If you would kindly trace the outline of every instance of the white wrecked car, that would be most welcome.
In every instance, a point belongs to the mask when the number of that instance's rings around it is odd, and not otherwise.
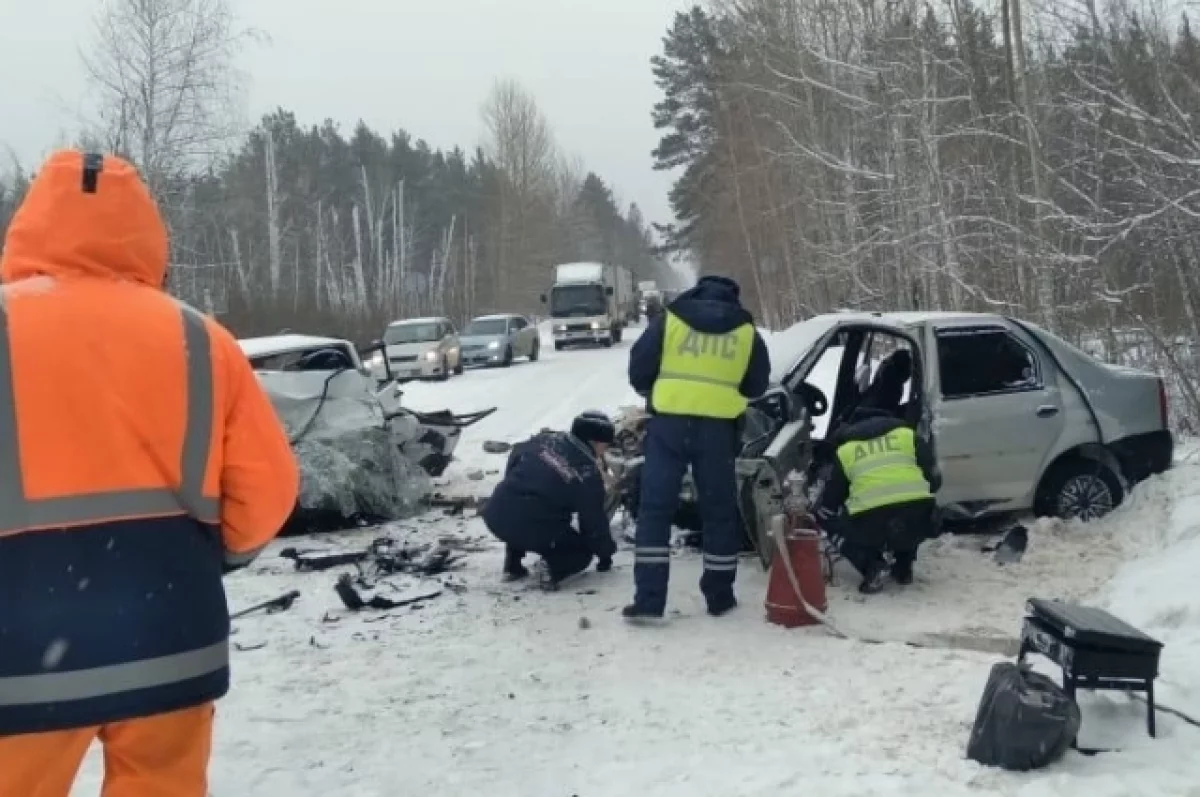
[[[429,477],[440,475],[451,460],[463,428],[495,410],[458,417],[449,412],[418,413],[399,406],[402,393],[394,381],[379,386],[352,343],[341,339],[295,334],[243,339],[239,342],[287,430],[301,470],[301,486],[297,510],[286,526],[285,533],[340,529],[377,524],[412,514],[430,491]]]

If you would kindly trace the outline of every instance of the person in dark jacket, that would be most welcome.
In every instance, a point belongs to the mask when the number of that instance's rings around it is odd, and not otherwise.
[[[913,581],[913,566],[920,543],[935,534],[935,494],[942,483],[931,447],[911,427],[885,410],[860,406],[830,442],[837,451],[816,512],[822,527],[837,543],[842,555],[864,576],[859,591],[868,594],[880,591],[888,572],[884,553],[892,554],[891,576],[902,586]]]
[[[506,580],[515,580],[529,575],[522,562],[527,551],[539,554],[545,562],[548,586],[554,586],[567,577],[584,571],[595,556],[600,573],[610,570],[616,546],[611,534],[606,509],[606,485],[602,470],[603,453],[613,443],[615,431],[612,421],[601,412],[585,412],[575,419],[569,433],[545,431],[514,447],[507,462],[505,474],[484,508],[484,521],[491,532],[507,545],[503,572]],[[572,526],[572,515],[578,518],[578,527]]]
[[[769,386],[770,360],[765,343],[755,328],[751,314],[740,305],[738,283],[723,277],[702,277],[694,288],[682,293],[648,327],[632,348],[629,366],[629,382],[638,393],[647,398],[651,417],[647,423],[635,549],[635,598],[622,612],[629,621],[664,616],[668,584],[671,521],[677,507],[681,484],[689,466],[696,484],[703,532],[704,570],[700,584],[710,614],[720,616],[737,605],[733,589],[740,543],[735,462],[739,447],[739,421],[750,399],[759,397]]]
[[[645,315],[648,323],[651,323],[661,315],[664,311],[663,303],[661,297],[657,296],[649,296],[645,302]]]
[[[906,407],[902,402],[904,386],[912,376],[913,365],[911,352],[906,349],[898,349],[882,361],[871,384],[864,394],[860,406],[884,411],[903,420]]]

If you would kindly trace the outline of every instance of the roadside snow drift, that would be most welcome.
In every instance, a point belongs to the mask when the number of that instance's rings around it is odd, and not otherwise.
[[[1200,573],[1200,484],[1200,468],[1192,466],[1175,473],[1173,505],[1161,524],[1138,526],[1130,540],[1138,559],[1123,567],[1109,590],[1109,610],[1166,643],[1161,662],[1161,675],[1158,685],[1158,699],[1200,719],[1200,591],[1197,587],[1197,578]]]

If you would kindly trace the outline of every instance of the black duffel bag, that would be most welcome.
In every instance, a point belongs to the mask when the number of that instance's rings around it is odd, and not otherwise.
[[[982,764],[1017,771],[1033,770],[1046,766],[1059,759],[1074,742],[1081,726],[1081,713],[1076,703],[1052,680],[1027,668],[1008,662],[1001,662],[993,666],[978,708],[967,749],[967,757]]]

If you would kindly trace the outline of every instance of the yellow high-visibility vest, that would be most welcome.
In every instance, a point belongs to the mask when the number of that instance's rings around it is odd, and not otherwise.
[[[879,437],[868,440],[853,440],[838,446],[837,455],[850,485],[846,508],[851,516],[881,507],[932,498],[933,494],[916,458],[915,434],[911,428],[901,427]]]
[[[752,324],[746,323],[725,334],[706,334],[693,329],[669,310],[666,314],[664,337],[659,373],[651,395],[651,405],[660,414],[695,416],[722,419],[735,419],[744,412],[748,402],[738,389],[747,372],[754,343],[755,331]]]

